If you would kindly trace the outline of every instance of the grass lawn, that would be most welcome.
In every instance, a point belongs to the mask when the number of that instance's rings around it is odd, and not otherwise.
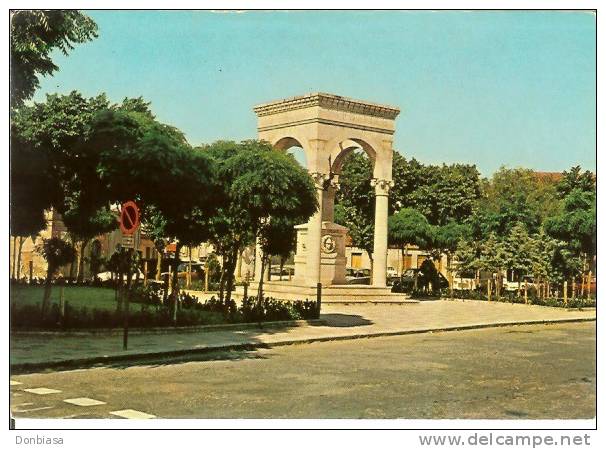
[[[115,310],[116,306],[114,289],[109,288],[74,286],[64,286],[64,299],[72,306],[77,308],[84,307],[108,310]],[[11,303],[15,302],[17,306],[41,304],[42,302],[44,286],[32,286],[14,285],[10,287],[10,299]],[[51,302],[59,304],[60,286],[53,286],[51,293]]]

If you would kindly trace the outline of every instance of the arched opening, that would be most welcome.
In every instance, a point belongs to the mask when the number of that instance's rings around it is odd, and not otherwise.
[[[375,150],[363,141],[356,141],[352,139],[343,145],[333,164],[333,171],[338,177],[339,188],[332,199],[334,211],[334,222],[348,228],[348,236],[345,249],[346,263],[346,282],[351,283],[370,284],[372,279],[375,214],[375,196],[371,181],[373,177],[376,155]],[[331,202],[331,197],[326,199]]]
[[[284,254],[280,256],[276,255],[272,256],[269,261],[269,265],[267,269],[267,281],[291,281],[294,274],[294,257],[296,238],[296,232],[293,227],[292,234],[286,235],[282,235],[282,240],[287,239],[292,240],[292,249],[288,255]],[[307,159],[305,151],[300,141],[293,137],[282,137],[273,145],[276,150],[283,151],[294,159],[298,164],[307,170]]]
[[[279,140],[274,144],[274,148],[281,151],[284,151],[295,159],[298,164],[307,169],[307,159],[304,148],[300,142],[296,138],[290,137],[284,137]]]

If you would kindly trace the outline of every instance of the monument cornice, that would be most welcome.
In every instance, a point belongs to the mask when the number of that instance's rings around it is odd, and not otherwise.
[[[307,95],[294,97],[255,106],[253,110],[259,117],[286,112],[294,110],[314,107],[318,106],[327,109],[394,120],[400,112],[398,108],[390,106],[373,103],[325,93],[313,93]]]
[[[258,127],[258,132],[269,131],[279,129],[316,123],[319,124],[336,126],[341,127],[345,127],[360,130],[392,135],[396,132],[392,129],[381,128],[352,123],[326,119],[316,117],[312,118],[306,119]]]

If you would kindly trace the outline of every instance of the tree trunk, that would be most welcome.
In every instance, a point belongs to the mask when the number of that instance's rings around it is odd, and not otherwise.
[[[20,277],[21,271],[21,262],[22,248],[24,241],[23,237],[19,236],[19,243],[17,259],[16,276],[17,280],[19,280],[21,276]]]
[[[489,278],[487,281],[487,293],[488,301],[491,301],[492,287],[492,278]]]
[[[262,254],[261,261],[260,279],[259,281],[257,295],[257,300],[260,301],[263,299],[263,285],[264,273],[267,263],[267,261],[268,257],[264,254]]]
[[[284,266],[284,257],[281,256],[280,259],[280,263],[279,268],[280,266],[279,280],[282,281],[282,274]]]
[[[451,260],[450,253],[446,253],[447,259],[447,271],[449,276],[450,298],[451,299],[453,299],[453,275],[451,269]]]
[[[192,250],[191,246],[188,246],[188,252],[189,258],[187,276],[187,282],[186,284],[188,289],[192,288],[191,287],[191,272],[192,264],[191,260],[192,254]]]
[[[237,261],[237,279],[240,280],[242,279],[242,261],[244,249],[243,249],[238,252]]]
[[[90,240],[88,239],[84,239],[81,243],[80,251],[80,255],[78,263],[77,279],[77,283],[79,284],[83,282],[84,278],[84,252]]]
[[[117,312],[120,313],[122,312],[123,298],[123,274],[120,270],[118,273],[117,280]]]
[[[227,274],[226,291],[226,301],[230,303],[234,283],[234,279],[236,266],[238,255],[237,249],[230,254]]]
[[[53,266],[49,263],[47,270],[47,274],[46,278],[42,304],[41,310],[41,314],[42,318],[46,317],[50,304],[51,291],[52,287],[52,277],[55,270]]]
[[[180,258],[181,243],[176,243],[175,255],[173,263],[172,284],[172,292],[171,290],[173,313],[172,312],[173,319],[173,323],[176,324],[177,318],[178,298],[179,292],[178,273],[178,269]]]
[[[399,277],[401,278],[405,268],[405,255],[406,257],[405,250],[405,246],[404,244],[401,248],[401,261],[399,269]]]
[[[13,260],[11,272],[11,279],[15,280],[16,266],[16,242],[17,238],[15,235],[13,238],[13,255],[12,253],[13,259],[12,257]]]
[[[157,251],[156,271],[155,280],[160,282],[161,278],[162,256],[162,252],[158,250]]]
[[[69,278],[69,283],[72,284],[73,282],[74,276],[76,269],[76,258],[75,258],[71,260],[69,274],[68,280]]]
[[[221,269],[221,274],[219,282],[219,297],[221,301],[224,299],[224,295],[226,279],[226,267],[227,261],[228,255],[227,257],[227,252],[224,252],[221,256],[222,260]]]

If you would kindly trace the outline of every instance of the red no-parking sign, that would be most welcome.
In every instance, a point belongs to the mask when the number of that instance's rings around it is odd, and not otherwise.
[[[122,205],[120,217],[120,228],[123,234],[127,235],[131,235],[135,233],[140,224],[140,218],[139,209],[133,201],[128,201]]]

